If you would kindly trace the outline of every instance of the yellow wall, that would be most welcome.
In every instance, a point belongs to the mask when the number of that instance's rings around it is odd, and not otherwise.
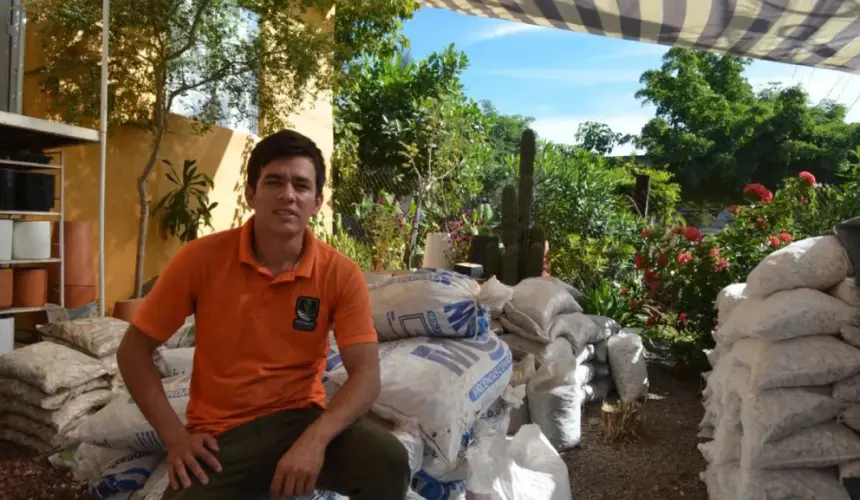
[[[127,299],[132,296],[139,215],[139,207],[136,184],[149,153],[150,136],[141,130],[124,127],[110,133],[107,148],[105,249],[106,253],[106,304],[109,313],[117,300]],[[240,209],[244,183],[241,170],[246,142],[257,138],[219,127],[204,135],[196,135],[189,129],[190,120],[172,114],[169,123],[170,131],[164,140],[159,157],[169,160],[179,169],[184,159],[196,159],[199,168],[211,176],[215,185],[209,200],[220,203],[213,212],[213,225],[217,231],[227,229],[249,216]],[[93,249],[97,245],[99,145],[88,145],[66,149],[65,190],[65,207],[68,220],[91,221],[93,229]],[[307,103],[289,119],[295,128],[318,143],[328,166],[333,146],[332,108],[330,95],[325,95],[313,103]],[[154,217],[150,220],[145,261],[145,276],[147,280],[158,274],[179,246],[177,240],[163,240]],[[26,116],[45,117],[44,99],[35,80],[31,77],[25,80],[23,112]],[[171,189],[164,166],[159,164],[150,178],[148,189],[152,202],[156,202]],[[27,70],[38,65],[39,42],[34,39],[32,26],[27,43]]]

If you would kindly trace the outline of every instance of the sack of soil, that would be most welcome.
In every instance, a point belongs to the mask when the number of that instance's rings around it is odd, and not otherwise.
[[[51,342],[40,342],[0,355],[0,377],[15,379],[25,383],[48,394],[52,394],[63,389],[69,389],[77,387],[98,378],[105,376],[107,372],[102,364],[97,360],[73,349]]]
[[[566,451],[579,445],[581,440],[581,428],[582,384],[578,382],[575,361],[548,362],[537,372],[527,386],[527,399],[532,420],[540,429],[557,451]]]
[[[608,339],[608,354],[611,371],[615,386],[620,398],[623,402],[631,402],[641,399],[647,395],[649,385],[644,345],[641,338],[638,334],[627,332],[622,332]]]
[[[504,325],[507,330],[539,342],[548,343],[557,337],[550,330],[554,320],[561,314],[579,313],[582,309],[568,290],[556,282],[538,278],[529,278],[515,285],[511,299],[504,307]]]
[[[835,236],[821,236],[798,241],[772,253],[761,261],[748,275],[746,293],[749,297],[766,297],[780,291],[802,288],[809,288],[819,290],[829,290],[847,277],[853,274],[853,267],[846,249]]]

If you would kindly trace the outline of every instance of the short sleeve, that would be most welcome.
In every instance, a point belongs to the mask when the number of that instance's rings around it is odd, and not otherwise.
[[[368,343],[377,343],[377,335],[373,322],[369,291],[363,275],[359,267],[353,262],[344,258],[345,263],[340,264],[344,270],[338,274],[335,307],[332,315],[334,323],[334,335],[339,349],[354,345]]]
[[[184,323],[186,318],[194,313],[202,266],[200,252],[199,239],[183,246],[169,262],[157,279],[154,286],[146,296],[133,317],[132,324],[146,334],[159,341],[166,342]]]

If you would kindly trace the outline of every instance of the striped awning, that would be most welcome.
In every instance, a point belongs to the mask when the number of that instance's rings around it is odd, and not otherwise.
[[[854,73],[860,71],[860,0],[419,0],[424,5],[484,17],[489,17],[631,40],[725,52],[740,56],[818,67],[837,69]]]

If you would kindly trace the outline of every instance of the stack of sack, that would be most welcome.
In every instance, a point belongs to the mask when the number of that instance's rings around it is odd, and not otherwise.
[[[860,353],[849,324],[856,319],[858,302],[856,292],[845,279],[854,273],[846,250],[835,237],[827,236],[798,241],[767,256],[749,275],[745,284],[730,285],[716,298],[720,328],[714,332],[716,347],[708,355],[714,369],[708,375],[704,396],[706,415],[702,422],[702,435],[714,439],[698,445],[709,465],[702,475],[711,499],[752,499],[841,500],[850,498],[839,478],[860,476],[860,438],[855,431],[860,428]]]
[[[63,447],[68,441],[68,434],[90,413],[109,402],[112,396],[105,366],[98,360],[66,346],[51,342],[38,342],[0,356],[0,439],[8,441],[34,449],[39,453],[46,454]]]
[[[114,386],[121,385],[121,380],[117,363],[116,354],[124,334],[130,324],[122,320],[110,317],[89,317],[79,319],[51,322],[47,324],[38,326],[37,329],[43,340],[61,345],[78,351],[97,360],[104,366],[106,373]]]

